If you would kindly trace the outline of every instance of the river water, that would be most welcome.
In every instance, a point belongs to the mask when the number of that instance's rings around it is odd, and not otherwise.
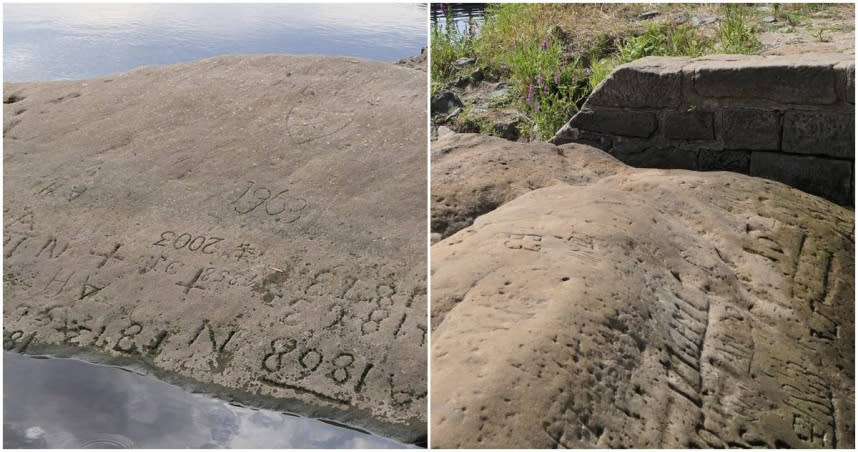
[[[427,44],[426,29],[427,8],[426,4],[322,5],[290,4],[150,4],[48,5],[4,4],[3,9],[4,81],[35,81],[81,79],[128,71],[140,66],[180,63],[226,54],[288,53],[337,55],[391,61],[418,54]],[[406,447],[394,441],[322,422],[271,411],[242,408],[124,370],[67,359],[34,359],[4,352],[4,448],[55,448],[114,447],[176,448],[235,447],[260,448],[373,448]]]
[[[306,418],[288,415],[270,410],[256,410],[237,406],[200,394],[194,394],[151,377],[115,367],[97,365],[70,359],[39,359],[3,352],[3,376],[4,382],[3,411],[4,448],[399,448],[407,446],[388,439]]]
[[[487,3],[471,3],[443,4],[443,10],[440,3],[434,3],[431,5],[430,18],[431,24],[445,26],[448,15],[459,30],[468,31],[472,24],[477,29],[484,23]]]
[[[339,55],[389,61],[416,55],[427,45],[426,27],[427,9],[426,4],[315,4],[110,4],[88,5],[76,4],[50,5],[4,4],[4,81],[33,81],[79,79],[126,71],[144,65],[160,65],[190,61],[226,54],[282,53]]]

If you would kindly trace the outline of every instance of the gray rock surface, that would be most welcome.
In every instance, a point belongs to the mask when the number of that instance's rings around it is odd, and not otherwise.
[[[775,182],[727,172],[702,173],[679,170],[636,169],[625,167],[577,186],[560,183],[531,191],[478,218],[474,224],[432,246],[432,447],[642,447],[854,447],[854,212]],[[467,141],[437,158],[465,160],[458,153],[480,157],[498,146],[493,140]],[[460,193],[467,193],[470,174],[494,172],[495,163],[475,157],[476,168],[460,171]],[[610,158],[581,146],[578,164]],[[508,161],[511,175],[530,164],[526,158]],[[432,150],[452,147],[442,140]],[[541,144],[532,153],[552,151]],[[455,184],[452,171],[446,183]]]
[[[427,47],[422,47],[419,55],[405,58],[395,61],[394,64],[420,70],[426,72],[427,70]]]
[[[347,58],[268,55],[219,57],[175,66],[151,67],[84,81],[4,84],[4,349],[18,352],[82,356],[91,360],[143,367],[169,380],[245,403],[331,419],[405,441],[417,441],[425,435],[426,392],[425,203],[426,73],[392,64]]]

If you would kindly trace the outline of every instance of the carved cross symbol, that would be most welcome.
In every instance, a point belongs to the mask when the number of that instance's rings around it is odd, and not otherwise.
[[[104,258],[98,265],[97,268],[102,268],[110,259],[123,260],[125,259],[120,256],[116,255],[116,253],[122,244],[116,243],[113,247],[111,251],[106,253],[98,253],[93,250],[89,250],[92,255],[100,256]]]
[[[203,268],[200,268],[194,276],[189,282],[185,283],[178,282],[175,284],[185,288],[183,289],[184,294],[188,294],[190,290],[194,288],[201,289],[205,289],[205,288],[196,284],[201,275],[203,271]]]

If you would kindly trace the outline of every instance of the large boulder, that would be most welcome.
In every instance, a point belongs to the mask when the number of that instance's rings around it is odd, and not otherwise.
[[[624,170],[628,167],[604,152],[589,146],[574,144],[556,146],[545,143],[528,144],[511,142],[497,137],[488,137],[475,134],[449,134],[432,144],[431,159],[432,185],[431,194],[431,230],[445,238],[472,224],[476,218],[529,191],[558,183],[576,184],[586,184],[605,176]]]
[[[88,81],[4,84],[4,349],[23,353],[83,356],[96,361],[143,367],[166,379],[244,403],[330,419],[409,442],[425,436],[426,389],[425,204],[425,72],[396,65],[348,58],[269,55],[221,57],[175,66],[145,68]]]
[[[432,247],[432,447],[582,448],[587,447],[854,447],[854,212],[775,182],[732,173],[629,169],[576,186],[560,183],[522,194]],[[468,152],[477,156],[495,144],[487,141],[485,149],[475,142]],[[581,157],[603,162],[602,156]]]

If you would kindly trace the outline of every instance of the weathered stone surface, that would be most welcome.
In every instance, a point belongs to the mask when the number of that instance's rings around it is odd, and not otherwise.
[[[588,105],[596,106],[642,108],[678,107],[681,100],[681,93],[682,67],[691,59],[672,57],[647,57],[619,66],[599,87],[611,86],[611,89],[601,89],[597,87],[588,100]],[[644,86],[648,89],[640,89]]]
[[[665,148],[652,145],[642,145],[634,140],[615,139],[609,151],[610,154],[627,165],[644,168],[648,167],[696,170],[698,163],[698,150],[692,150],[670,147]]]
[[[473,225],[432,246],[432,447],[569,447],[854,447],[854,214],[849,210],[774,182],[726,172],[712,173],[630,169],[576,187],[560,184],[532,191],[477,219]]]
[[[782,150],[786,152],[806,154],[825,155],[834,157],[854,159],[855,149],[855,114],[846,114],[810,111],[791,110],[784,113]]]
[[[788,155],[774,152],[754,152],[751,157],[750,170],[750,175],[780,181],[809,193],[818,195],[842,204],[851,204],[853,200],[853,193],[851,189],[851,181],[854,177],[852,170],[853,162],[809,156]]]
[[[713,112],[685,112],[669,111],[664,114],[663,123],[664,136],[671,139],[700,140],[711,140],[714,138],[713,117]]]
[[[691,60],[687,58],[645,58],[621,67],[594,91],[582,110],[561,127],[549,141],[553,144],[579,143],[596,146],[628,164],[639,167],[678,168],[748,172],[748,151],[782,151],[786,153],[834,157],[854,162],[854,58],[844,54],[804,54],[787,56],[712,55]],[[851,184],[852,178],[824,182],[825,189],[806,184],[814,193],[828,196],[832,188]],[[788,183],[807,178],[769,173],[767,177]],[[664,93],[672,77],[679,73],[681,79],[670,94]],[[661,123],[653,126],[649,113],[658,115]],[[838,187],[832,201],[845,199]],[[843,171],[835,171],[835,176],[843,176]],[[718,154],[719,150],[736,151]],[[657,98],[650,103],[648,95]]]
[[[572,128],[578,128],[593,132],[613,134],[632,137],[649,137],[658,128],[658,119],[653,112],[613,110],[589,110],[585,109],[576,114],[569,123]]]
[[[763,99],[786,104],[834,104],[837,100],[835,85],[835,74],[833,66],[846,58],[841,54],[805,54],[801,55],[777,56],[718,55],[695,59],[685,70],[694,73],[692,77],[694,89],[701,96],[721,98],[752,99]]]
[[[221,57],[177,66],[151,67],[91,80],[5,85],[4,190],[4,349],[21,352],[84,356],[97,361],[143,366],[164,378],[250,404],[327,418],[411,442],[425,435],[426,391],[425,209],[426,73],[392,64],[342,58],[267,55]]]
[[[745,174],[749,174],[750,162],[750,151],[714,150],[700,149],[698,155],[698,162],[697,169],[701,171],[731,171]]]
[[[753,109],[737,109],[723,111],[723,140],[725,148],[730,149],[761,150],[777,150],[780,138],[779,115],[776,111]]]
[[[835,67],[836,72],[837,70],[838,82],[842,87],[842,95],[846,102],[854,104],[854,96],[855,92],[854,79],[855,72],[854,61],[847,61],[839,63]]]
[[[572,144],[558,147],[548,144],[530,144],[516,143],[494,137],[488,137],[475,134],[456,134],[442,137],[432,145],[431,231],[443,238],[471,225],[474,219],[531,190],[559,183],[565,183],[574,185],[587,183],[626,167],[622,163],[600,151],[584,145]]]

